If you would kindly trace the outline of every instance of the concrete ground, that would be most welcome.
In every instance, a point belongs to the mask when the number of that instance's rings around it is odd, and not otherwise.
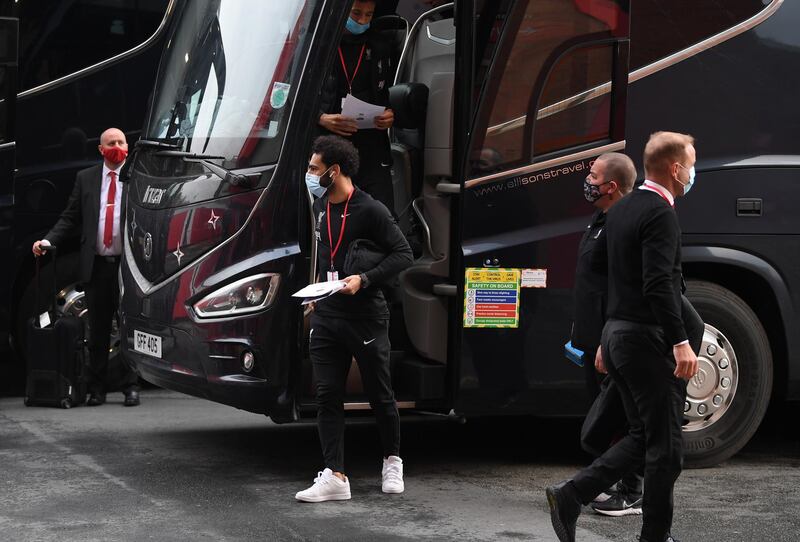
[[[321,462],[314,424],[276,425],[264,417],[163,390],[145,390],[140,408],[122,408],[122,394],[109,395],[110,402],[102,407],[81,407],[70,410],[24,407],[20,398],[0,398],[0,539],[19,541],[89,541],[388,540],[529,540],[554,541],[542,488],[569,475],[587,460],[577,446],[579,421],[515,419],[470,420],[465,426],[442,420],[410,421],[403,424],[403,454],[406,464],[406,494],[388,497],[380,492],[380,453],[375,426],[359,420],[347,426],[347,453],[353,496],[352,501],[320,504],[296,504],[292,495],[310,484]],[[684,472],[677,485],[675,533],[684,542],[745,540],[800,541],[800,430],[797,421],[800,408],[794,404],[781,414],[772,411],[754,440],[737,457],[720,467]],[[579,520],[578,541],[636,540],[641,518],[610,519],[586,512]]]

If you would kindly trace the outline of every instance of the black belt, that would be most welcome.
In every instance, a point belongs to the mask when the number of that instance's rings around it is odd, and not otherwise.
[[[95,260],[110,264],[117,264],[120,262],[121,256],[119,255],[108,256],[100,255],[96,255]]]

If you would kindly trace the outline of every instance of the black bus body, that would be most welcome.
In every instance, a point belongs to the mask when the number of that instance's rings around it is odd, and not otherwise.
[[[112,126],[120,127],[131,142],[139,138],[166,33],[166,22],[171,9],[167,0],[81,0],[66,2],[52,0],[36,2],[5,2],[0,9],[0,16],[16,18],[18,27],[15,76],[2,78],[4,101],[2,124],[0,188],[0,249],[6,257],[0,272],[0,348],[3,361],[11,362],[10,345],[19,353],[24,349],[24,324],[34,311],[32,243],[46,234],[64,208],[73,187],[76,172],[102,160],[96,150],[102,130]],[[78,242],[63,246],[58,267],[59,311],[84,317],[86,310],[82,290],[77,282]],[[53,272],[47,264],[42,272]]]
[[[798,176],[798,111],[794,104],[800,46],[792,27],[800,18],[800,6],[780,0],[676,1],[599,2],[579,0],[464,0],[434,8],[407,27],[397,16],[374,21],[375,28],[396,42],[399,65],[391,102],[398,119],[392,132],[396,213],[412,239],[419,235],[420,255],[401,276],[392,308],[393,376],[401,409],[467,415],[524,414],[556,416],[581,415],[587,408],[581,370],[564,359],[563,345],[569,337],[577,243],[593,209],[583,201],[581,185],[593,159],[604,151],[625,151],[638,161],[649,133],[663,128],[697,136],[698,180],[692,194],[679,202],[688,293],[707,324],[698,376],[688,383],[685,435],[689,460],[696,465],[713,465],[738,451],[755,431],[770,400],[800,399],[800,345],[795,344],[800,290],[796,244],[799,229],[790,189]],[[314,415],[314,404],[307,348],[307,313],[290,295],[315,278],[314,218],[303,179],[318,114],[319,91],[347,17],[347,3],[315,0],[274,3],[208,0],[176,3],[148,120],[134,156],[128,161],[129,201],[122,272],[121,351],[145,379],[162,386],[269,416],[280,423]],[[465,287],[467,273],[480,277],[491,271],[524,274],[516,313],[498,327],[481,327]],[[368,409],[355,369],[348,385],[347,410]]]

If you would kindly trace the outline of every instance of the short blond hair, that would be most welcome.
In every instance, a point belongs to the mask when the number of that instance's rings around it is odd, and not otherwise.
[[[686,134],[664,131],[652,133],[646,145],[643,158],[646,175],[666,173],[671,165],[676,162],[682,163],[688,158],[687,147],[694,144],[695,140],[693,136]]]

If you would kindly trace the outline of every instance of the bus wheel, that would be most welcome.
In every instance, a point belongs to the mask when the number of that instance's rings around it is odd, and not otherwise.
[[[715,465],[731,457],[749,441],[762,420],[768,405],[772,387],[773,373],[772,355],[769,342],[763,327],[755,314],[745,302],[731,291],[715,284],[703,281],[688,281],[686,294],[706,324],[703,341],[698,357],[698,374],[688,382],[683,427],[685,459],[689,467],[707,467]]]

